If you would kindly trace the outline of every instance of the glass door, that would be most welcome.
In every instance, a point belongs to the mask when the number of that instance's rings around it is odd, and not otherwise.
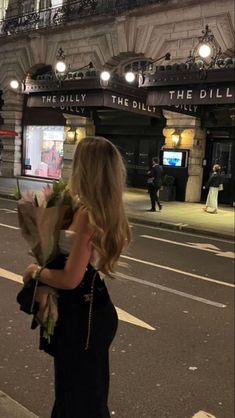
[[[232,204],[234,200],[234,188],[235,168],[232,164],[232,161],[234,161],[234,157],[235,151],[234,141],[230,139],[224,139],[215,139],[208,142],[207,147],[206,153],[207,157],[207,162],[206,166],[204,170],[204,175],[203,184],[205,184],[209,177],[211,171],[214,164],[219,164],[221,167],[221,172],[223,176],[223,185],[224,189],[219,194],[219,202],[226,204]],[[205,200],[206,195],[203,191],[202,196],[202,200]]]

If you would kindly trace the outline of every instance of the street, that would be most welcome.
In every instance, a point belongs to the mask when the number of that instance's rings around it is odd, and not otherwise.
[[[120,321],[117,335],[110,352],[111,373],[111,382],[109,403],[112,416],[116,418],[192,418],[195,414],[199,417],[234,418],[234,283],[234,246],[232,242],[224,240],[163,229],[132,223],[133,240],[127,251],[122,255],[117,271],[117,279],[105,279],[118,312]],[[31,318],[20,312],[16,300],[16,294],[21,289],[20,278],[25,268],[32,260],[18,227],[16,202],[0,198],[0,300],[1,306],[0,389],[41,418],[49,418],[53,400],[53,359],[38,350],[38,332],[30,330]]]

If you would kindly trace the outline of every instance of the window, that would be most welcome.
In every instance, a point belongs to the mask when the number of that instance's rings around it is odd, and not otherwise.
[[[61,172],[63,160],[63,145],[65,138],[64,126],[27,126],[25,132],[25,148],[24,171],[25,175],[58,179],[61,177]]]
[[[6,15],[6,11],[8,6],[9,0],[4,0],[0,1],[0,20],[4,19]]]

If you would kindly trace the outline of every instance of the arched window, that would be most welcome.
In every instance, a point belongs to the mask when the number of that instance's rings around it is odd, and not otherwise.
[[[127,64],[123,66],[123,69],[124,73],[129,72],[127,71],[132,71],[136,73],[139,72],[149,71],[152,70],[152,61],[150,60],[143,59],[145,60],[143,60],[139,59],[141,60],[136,60]]]

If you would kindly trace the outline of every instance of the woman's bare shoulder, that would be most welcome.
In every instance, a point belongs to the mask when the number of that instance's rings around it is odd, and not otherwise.
[[[90,224],[89,218],[89,214],[87,209],[83,207],[81,207],[77,209],[77,210],[74,214],[73,221],[70,227],[70,229],[74,231],[75,232],[81,231],[86,232],[90,235],[92,235],[94,231],[94,227]]]

